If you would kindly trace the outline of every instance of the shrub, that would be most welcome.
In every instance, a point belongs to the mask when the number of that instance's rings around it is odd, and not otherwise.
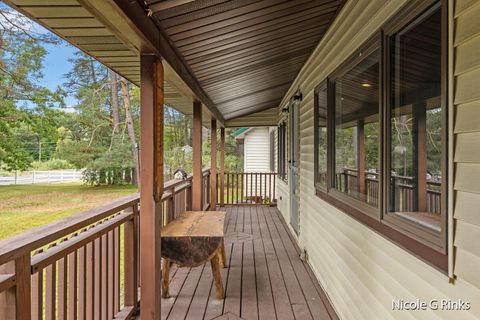
[[[51,159],[47,161],[36,161],[32,162],[31,167],[34,170],[52,170],[71,169],[75,169],[75,167],[66,160],[60,159]]]

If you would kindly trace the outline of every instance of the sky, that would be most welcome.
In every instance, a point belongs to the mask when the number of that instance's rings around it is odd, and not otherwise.
[[[71,70],[72,66],[68,59],[72,58],[74,54],[78,49],[62,40],[62,45],[49,45],[45,46],[48,53],[45,58],[44,68],[43,73],[44,75],[43,82],[39,84],[53,90],[55,90],[57,86],[61,86],[65,80],[65,74]],[[65,100],[66,105],[70,107],[76,104],[76,99],[69,95]]]

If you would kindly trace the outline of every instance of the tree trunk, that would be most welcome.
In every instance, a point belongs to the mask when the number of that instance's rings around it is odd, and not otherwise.
[[[139,158],[134,128],[133,118],[128,88],[127,81],[122,77],[120,81],[124,105],[127,130],[131,143],[131,150],[133,157],[135,161],[135,167],[132,179],[132,183],[135,185],[139,185]]]
[[[119,130],[120,118],[119,106],[118,93],[117,77],[115,72],[113,70],[109,70],[110,74],[111,88],[111,110],[113,122],[114,130],[113,128],[113,133],[115,133]]]

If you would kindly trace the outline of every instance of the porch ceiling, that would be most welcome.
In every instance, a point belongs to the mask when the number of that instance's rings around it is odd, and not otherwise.
[[[216,117],[223,126],[229,120],[277,107],[301,68],[332,22],[346,0],[200,0],[194,1],[182,0],[71,0],[4,0],[10,5],[38,22],[66,40],[102,62],[135,84],[140,85],[140,52],[156,53],[164,58],[166,86],[166,101],[182,112],[191,114],[191,100],[200,100],[205,106],[206,119]],[[147,16],[148,10],[154,12],[151,18]]]
[[[298,0],[294,1],[278,0],[212,0],[186,1],[170,0],[166,1],[146,0],[148,7],[153,13],[154,20],[160,30],[164,32],[191,70],[201,86],[226,120],[278,106],[295,77],[334,19],[345,0]]]

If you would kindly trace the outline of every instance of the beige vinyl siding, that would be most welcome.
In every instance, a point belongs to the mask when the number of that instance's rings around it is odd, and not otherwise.
[[[457,0],[457,4],[454,13],[455,24],[454,41],[454,79],[455,87],[453,96],[455,117],[454,133],[455,139],[454,160],[455,164],[454,197],[454,215],[455,223],[454,244],[456,254],[454,264],[454,272],[458,278],[461,278],[480,288],[480,150],[480,1]]]
[[[314,87],[318,85],[356,49],[365,41],[379,30],[382,24],[397,12],[407,1],[395,0],[374,0],[370,1],[349,0],[332,26],[302,69],[286,95],[279,109],[285,105],[295,91],[300,88],[304,97],[300,107],[300,234],[297,239],[301,248],[307,250],[308,261],[328,295],[341,319],[480,319],[480,259],[479,255],[480,197],[480,164],[474,163],[480,160],[480,153],[475,149],[479,147],[480,133],[480,103],[474,99],[480,95],[480,75],[477,71],[478,60],[466,52],[458,53],[458,58],[463,57],[466,61],[457,60],[455,65],[462,67],[463,79],[457,83],[457,95],[460,91],[466,100],[457,106],[456,124],[455,129],[458,146],[466,148],[467,153],[455,152],[455,161],[462,159],[464,163],[457,165],[455,215],[456,220],[456,248],[455,273],[457,278],[452,285],[447,276],[379,234],[317,197],[314,188],[314,138],[313,121]],[[432,299],[463,299],[472,303],[471,311],[392,311],[392,299],[413,300],[417,298],[428,301]],[[283,198],[279,203],[279,209],[289,223],[288,186],[279,180],[278,185],[278,196]],[[479,0],[473,1],[456,1],[467,17],[480,17]],[[455,31],[464,30],[470,34],[462,36],[462,45],[475,46],[468,42],[479,41],[475,48],[480,48],[480,38],[474,37],[466,21]],[[467,133],[458,133],[460,123]],[[475,14],[471,14],[470,10],[477,10]]]
[[[270,141],[269,130],[268,126],[263,128],[254,128],[249,131],[245,134],[244,143],[244,172],[270,172]]]

